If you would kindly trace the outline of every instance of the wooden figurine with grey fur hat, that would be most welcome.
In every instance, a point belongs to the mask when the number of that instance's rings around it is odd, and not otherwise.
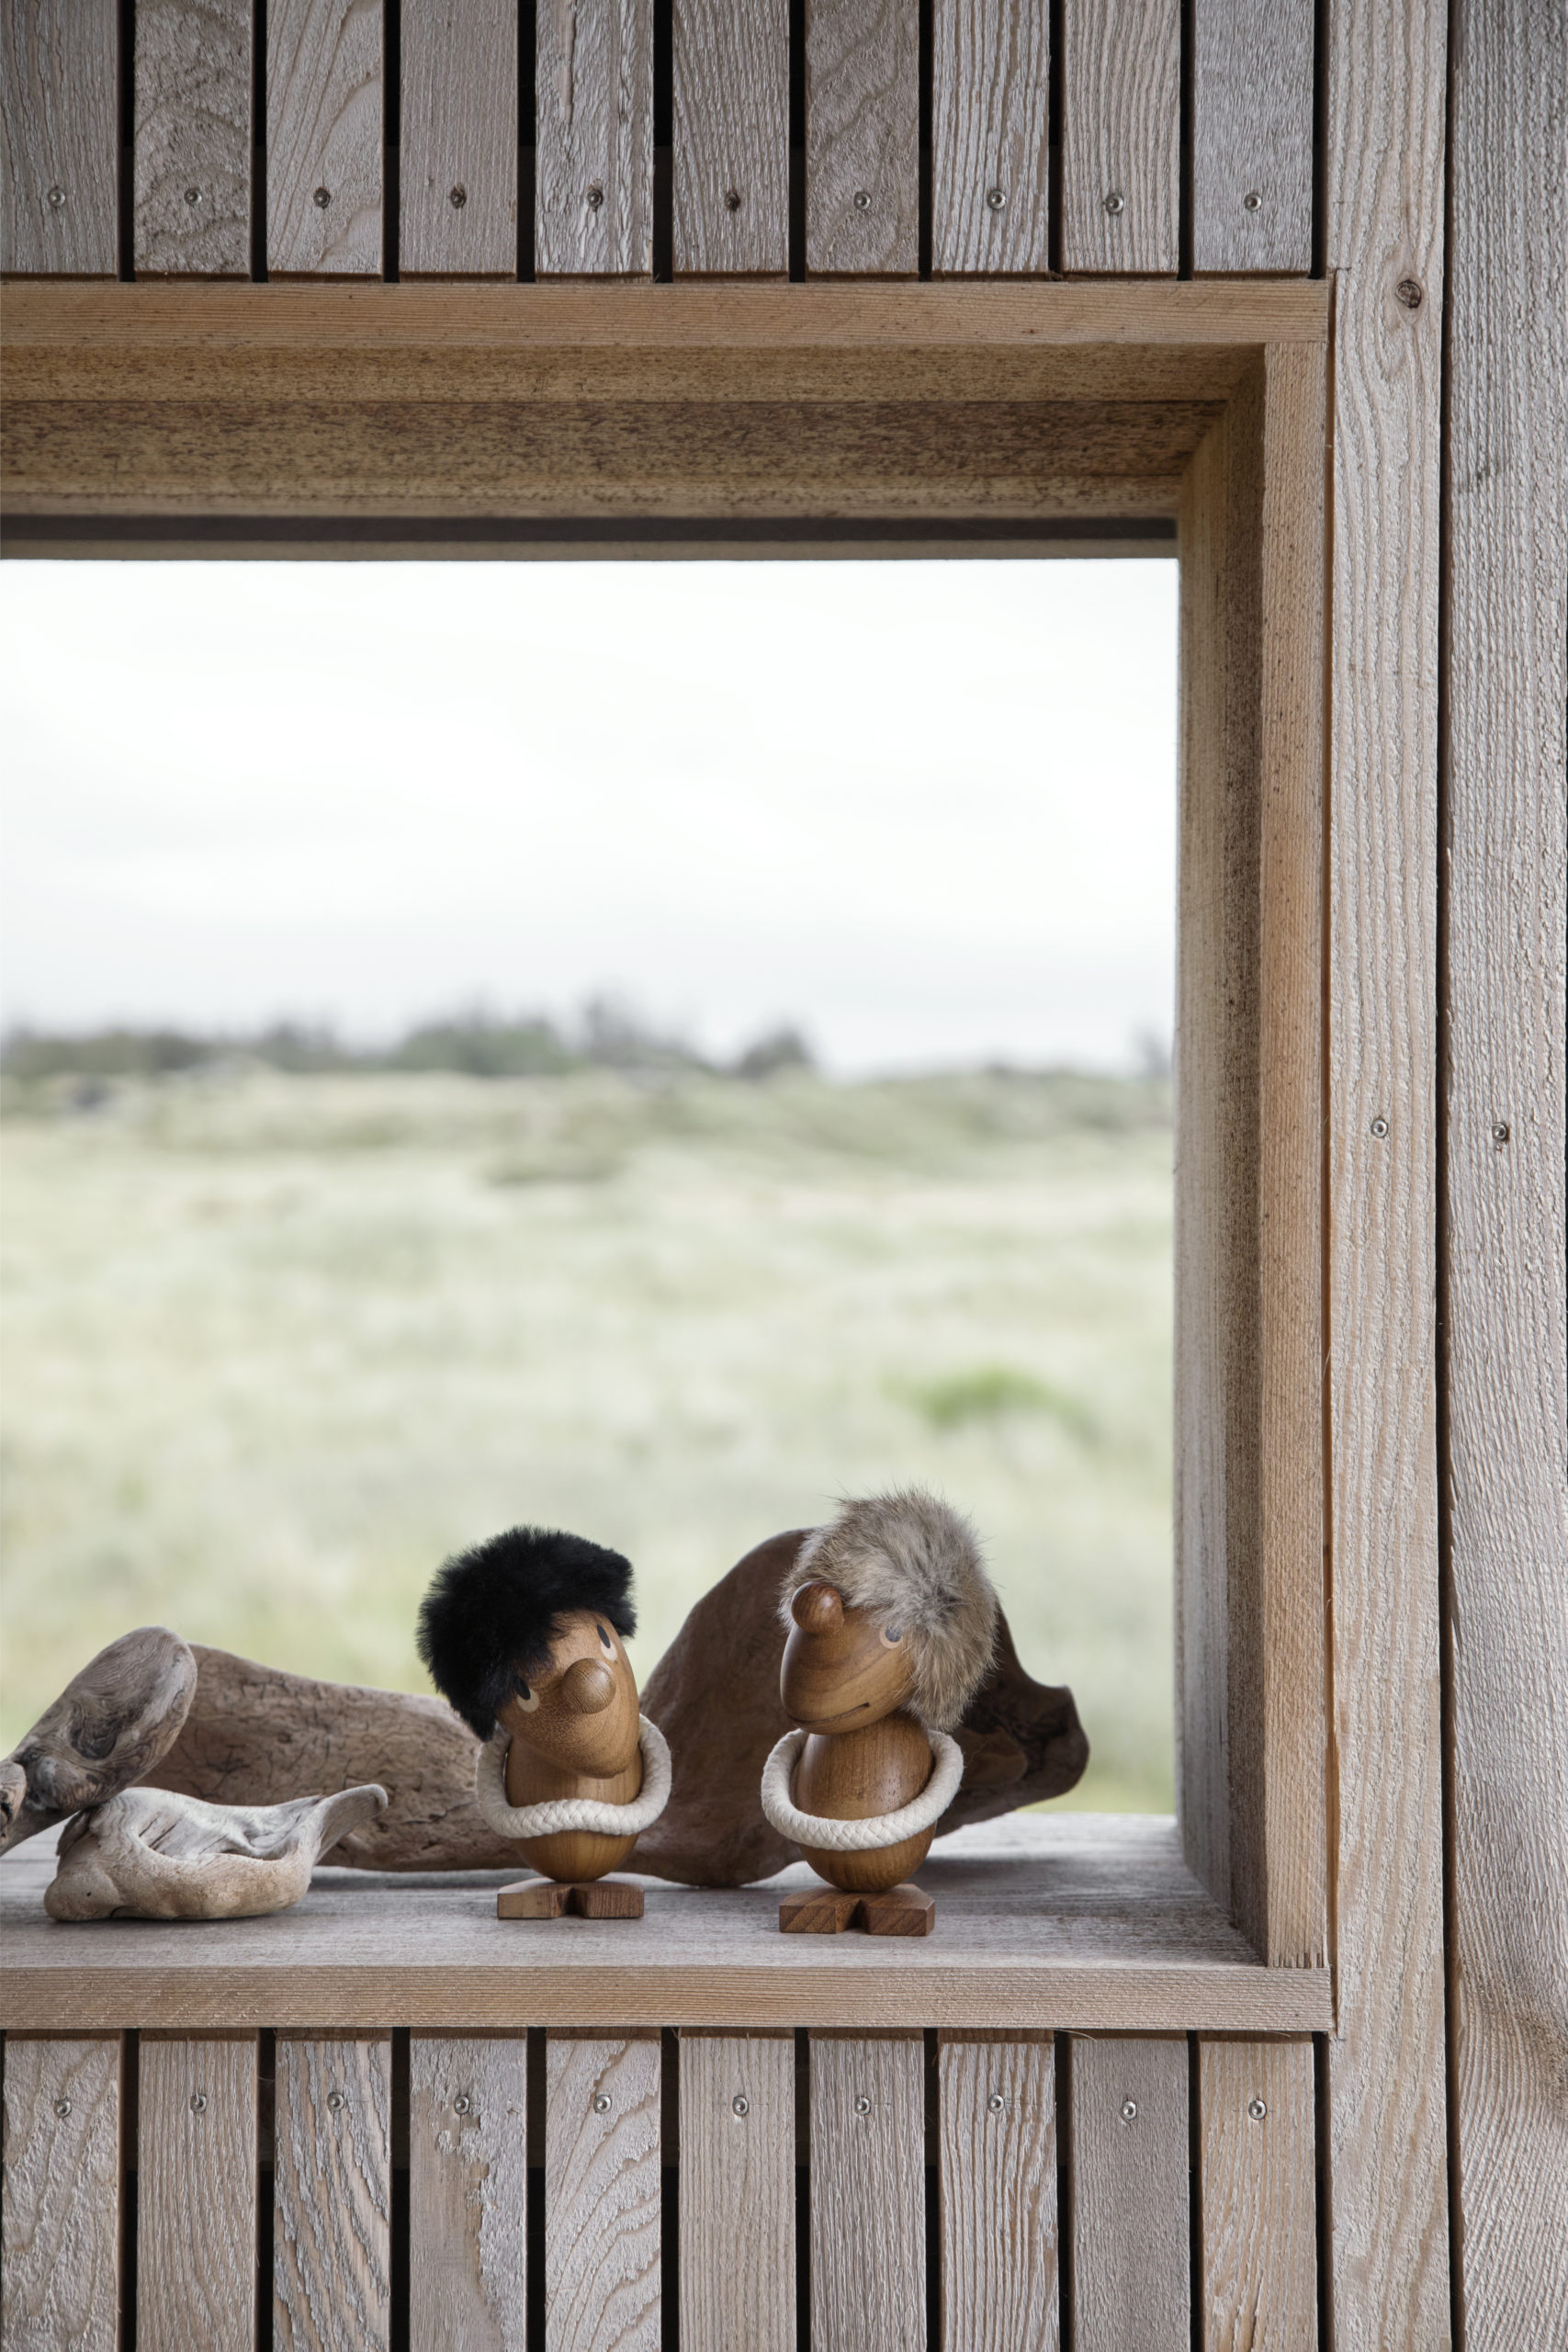
[[[668,1799],[671,1775],[669,1747],[659,1729],[639,1714],[637,1684],[622,1642],[635,1631],[630,1564],[621,1555],[564,1532],[520,1526],[446,1562],[420,1608],[419,1651],[444,1696],[483,1742],[477,1763],[478,1808],[493,1832],[517,1841],[519,1855],[543,1876],[501,1890],[497,1908],[502,1918],[551,1919],[570,1912],[595,1919],[641,1917],[642,1889],[604,1876],[627,1860],[639,1833],[657,1820]]]
[[[785,1895],[780,1909],[781,1930],[830,1934],[856,1925],[872,1934],[921,1936],[934,1926],[934,1903],[910,1881],[959,1786],[964,1761],[952,1733],[992,1663],[998,1608],[972,1530],[958,1514],[924,1491],[913,1489],[847,1503],[836,1521],[807,1536],[784,1579],[780,1610],[788,1633],[779,1682],[783,1705],[796,1727],[776,1744],[764,1769],[761,1804],[770,1825],[795,1842],[829,1886]]]

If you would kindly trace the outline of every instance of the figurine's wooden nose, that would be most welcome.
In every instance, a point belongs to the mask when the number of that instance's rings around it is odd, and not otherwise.
[[[809,1634],[825,1634],[838,1629],[843,1624],[844,1608],[841,1597],[836,1589],[823,1581],[810,1581],[798,1588],[792,1603],[792,1614],[795,1626]]]
[[[599,1713],[610,1705],[615,1694],[615,1678],[608,1666],[595,1658],[579,1658],[563,1675],[558,1688],[561,1702],[570,1712],[588,1715]]]

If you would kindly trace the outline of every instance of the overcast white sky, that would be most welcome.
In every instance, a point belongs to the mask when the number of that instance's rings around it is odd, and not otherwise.
[[[238,1027],[285,1015],[328,1019],[362,1039],[459,1005],[569,1012],[594,991],[613,991],[718,1052],[783,1018],[799,1022],[829,1068],[848,1072],[1000,1058],[1126,1067],[1139,1030],[1170,1035],[1175,890],[1176,563],[1013,561],[861,563],[12,564],[0,569],[6,743],[3,1018],[68,1028],[121,1020]]]

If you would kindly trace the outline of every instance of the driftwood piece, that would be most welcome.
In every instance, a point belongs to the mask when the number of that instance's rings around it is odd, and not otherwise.
[[[378,1785],[365,1785],[327,1797],[307,1797],[274,1806],[224,1806],[151,1789],[130,1789],[73,1819],[61,1838],[58,1873],[44,1895],[45,1910],[56,1921],[75,1922],[104,1918],[211,1919],[260,1916],[286,1909],[304,1896],[320,1854],[345,1833],[386,1808],[387,1793]]]
[[[78,1673],[0,1766],[0,1853],[86,1807],[100,1804],[144,1777],[173,1746],[186,1718],[197,1686],[197,1666],[190,1647],[164,1628],[148,1625],[128,1634],[101,1651]]]

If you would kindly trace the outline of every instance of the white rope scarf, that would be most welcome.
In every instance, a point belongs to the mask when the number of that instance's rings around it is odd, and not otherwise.
[[[509,1804],[504,1783],[511,1736],[500,1728],[479,1749],[476,1769],[476,1802],[484,1820],[497,1834],[511,1838],[528,1839],[570,1832],[631,1838],[650,1826],[666,1807],[671,1786],[671,1764],[669,1746],[657,1725],[639,1713],[639,1743],[645,1771],[639,1795],[628,1804],[587,1798],[561,1798],[516,1808]]]
[[[777,1833],[799,1845],[829,1852],[850,1853],[872,1851],[891,1846],[932,1828],[956,1795],[964,1770],[964,1756],[957,1741],[943,1732],[927,1730],[936,1765],[924,1787],[908,1804],[895,1812],[856,1820],[842,1820],[804,1813],[794,1804],[792,1788],[795,1767],[808,1734],[799,1727],[785,1734],[773,1748],[765,1765],[761,1788],[761,1810]]]

